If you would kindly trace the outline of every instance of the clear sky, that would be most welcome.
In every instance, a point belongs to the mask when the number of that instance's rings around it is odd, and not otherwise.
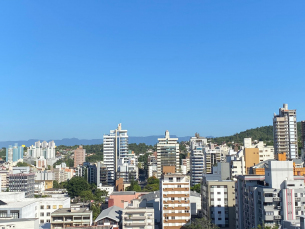
[[[100,138],[111,129],[115,129],[118,123],[122,123],[123,129],[128,129],[129,136],[143,136],[164,134],[167,129],[173,134],[180,136],[192,135],[197,132],[204,136],[210,135],[219,136],[230,135],[251,128],[272,124],[273,113],[284,103],[288,103],[290,109],[297,109],[298,121],[305,119],[304,95],[305,75],[305,0],[288,1],[284,0],[191,0],[144,0],[40,1],[10,0],[12,1],[0,1],[0,115],[0,140],[57,139],[74,137],[87,139]]]

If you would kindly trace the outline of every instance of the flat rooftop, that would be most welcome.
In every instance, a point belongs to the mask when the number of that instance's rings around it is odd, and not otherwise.
[[[71,214],[80,213],[85,214],[83,213],[88,213],[88,214],[92,212],[86,209],[88,208],[81,208],[78,210],[73,210],[73,208],[71,212],[71,208],[62,208],[60,209],[59,209],[53,212],[52,215],[57,214],[55,215]]]
[[[12,219],[14,218],[10,219],[2,219],[4,218],[0,219],[0,224],[3,223],[11,223],[15,222],[30,221],[35,221],[40,219],[38,218],[22,218]]]

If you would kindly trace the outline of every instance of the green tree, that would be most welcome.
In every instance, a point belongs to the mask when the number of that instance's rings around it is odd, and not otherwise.
[[[24,162],[18,162],[16,166],[19,167],[31,166],[27,163],[25,162]]]
[[[219,228],[215,225],[211,223],[211,221],[205,218],[197,218],[193,220],[192,220],[191,224],[184,226],[186,229],[217,229]]]
[[[149,192],[158,191],[159,189],[159,179],[157,179],[157,178],[153,176],[154,177],[149,177],[147,181],[147,185],[144,187],[143,191]]]
[[[89,201],[95,199],[95,197],[92,192],[91,190],[84,190],[86,191],[82,191],[79,196],[85,200],[85,201]]]
[[[91,211],[92,209],[93,215],[93,221],[97,218],[101,211],[100,209],[100,205],[97,203],[93,203],[90,208]]]
[[[197,184],[192,187],[191,188],[192,191],[197,191],[195,192],[199,193],[201,192],[200,188],[201,190],[201,185],[199,184]]]
[[[83,191],[89,190],[90,189],[90,185],[89,184],[84,178],[76,176],[75,175],[72,179],[67,182],[66,188],[68,192],[68,195],[73,198],[77,196],[80,196],[80,193]]]
[[[55,189],[60,188],[60,186],[57,180],[54,180],[53,183],[53,188],[57,188]]]
[[[131,185],[124,190],[127,191],[134,191],[138,192],[141,191],[141,188],[137,181],[131,181]]]

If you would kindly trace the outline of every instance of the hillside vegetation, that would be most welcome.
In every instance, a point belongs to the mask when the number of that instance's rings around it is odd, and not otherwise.
[[[273,126],[269,125],[271,126],[264,126],[255,128],[240,132],[230,136],[219,137],[211,139],[213,143],[214,142],[220,144],[224,142],[228,143],[232,142],[237,143],[243,143],[243,139],[246,138],[252,138],[252,140],[264,141],[265,142],[269,145],[273,145]],[[301,124],[299,121],[297,124],[298,131],[298,135],[299,141],[301,138]]]

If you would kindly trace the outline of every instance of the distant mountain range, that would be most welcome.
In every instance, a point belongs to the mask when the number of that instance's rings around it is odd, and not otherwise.
[[[58,140],[54,140],[56,145],[64,145],[68,146],[81,145],[87,145],[102,144],[102,139],[88,139],[68,138],[63,138],[65,139]],[[153,145],[157,143],[157,139],[160,138],[164,138],[164,135],[155,135],[157,136],[136,137],[129,136],[129,143],[135,143],[139,144],[140,143],[144,143],[148,145]],[[35,142],[39,141],[43,141],[45,140],[37,139],[28,139],[30,140],[9,141],[0,141],[0,148],[4,147],[8,147],[9,145],[13,145],[18,142],[18,145],[24,145],[28,147],[29,146],[33,145]],[[189,141],[189,140],[191,136],[186,136],[184,137],[178,137],[180,142],[183,141]],[[177,138],[177,136],[173,135],[170,136],[173,138]],[[48,142],[52,140],[47,140]],[[209,138],[211,137],[210,135]]]

